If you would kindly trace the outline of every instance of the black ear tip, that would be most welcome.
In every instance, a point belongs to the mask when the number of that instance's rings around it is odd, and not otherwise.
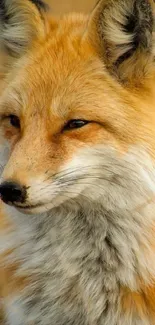
[[[151,70],[154,63],[154,37],[153,33],[154,29],[154,11],[153,0],[98,0],[96,5],[91,15],[89,22],[88,37],[89,35],[90,40],[101,58],[103,58],[104,64],[109,72],[123,82],[139,85],[143,83],[145,76],[152,73]]]
[[[5,0],[0,0],[0,19],[2,22],[6,21],[8,16],[7,11]]]
[[[8,4],[6,0],[0,0],[0,20],[3,22],[7,22],[9,18],[8,11],[8,7],[9,1]],[[28,0],[30,1],[39,9],[37,10],[41,10],[48,11],[49,7],[49,5],[43,0]],[[11,1],[10,2],[11,4]]]
[[[133,40],[132,42],[135,49],[140,45],[145,48],[150,46],[150,41],[153,30],[153,15],[152,8],[148,0],[134,0],[133,3],[133,7],[131,13],[127,16],[126,17],[126,23],[123,27],[125,32],[128,34],[132,34],[133,36]]]
[[[36,5],[39,10],[42,10],[47,11],[49,7],[47,3],[42,0],[29,0]]]

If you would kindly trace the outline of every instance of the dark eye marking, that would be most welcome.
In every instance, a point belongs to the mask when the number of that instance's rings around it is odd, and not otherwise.
[[[71,121],[67,122],[64,128],[64,130],[71,130],[81,128],[88,124],[89,123],[90,123],[89,121],[77,119],[73,119],[75,120],[69,120]]]
[[[11,115],[13,114],[10,115],[5,118],[8,118],[10,122],[11,126],[12,126],[18,129],[20,128],[20,122],[19,118],[15,115]]]

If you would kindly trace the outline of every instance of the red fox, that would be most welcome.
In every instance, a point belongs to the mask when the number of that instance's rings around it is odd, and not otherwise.
[[[0,189],[1,204],[0,235],[0,290],[3,325],[155,325],[155,51],[154,28],[154,2],[150,0],[99,0],[89,16],[74,14],[54,18],[50,9],[40,0],[0,0],[0,85],[1,182]]]

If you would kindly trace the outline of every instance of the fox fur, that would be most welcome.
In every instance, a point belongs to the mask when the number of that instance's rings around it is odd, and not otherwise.
[[[0,86],[1,184],[5,181],[13,181],[24,187],[26,194],[24,202],[11,204],[0,203],[0,286],[2,325],[155,325],[155,90],[155,77],[154,2],[150,0],[99,0],[90,15],[74,14],[54,18],[50,9],[40,0],[0,0]],[[18,118],[19,126],[12,125],[10,115]],[[82,127],[75,127],[73,121],[83,121]]]

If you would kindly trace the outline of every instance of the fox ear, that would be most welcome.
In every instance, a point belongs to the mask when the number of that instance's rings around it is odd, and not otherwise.
[[[99,54],[102,58],[108,70],[124,82],[141,82],[149,72],[153,63],[154,56],[153,55],[153,30],[154,24],[153,5],[153,0],[99,0],[90,17],[89,26],[89,37],[92,43],[96,48]]]
[[[43,11],[46,10],[46,5],[40,0],[0,0],[0,49],[6,51],[6,54],[9,54],[10,56],[17,57],[21,55],[31,44],[34,39],[43,37],[45,33],[45,28],[43,15]]]

